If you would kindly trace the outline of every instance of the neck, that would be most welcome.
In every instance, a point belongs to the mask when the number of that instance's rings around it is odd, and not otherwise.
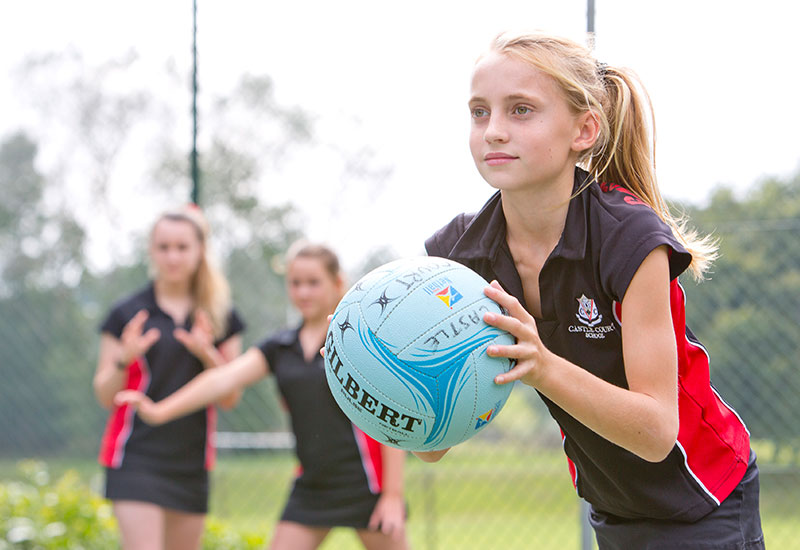
[[[154,288],[157,295],[164,298],[182,299],[191,296],[191,284],[189,281],[181,282],[170,282],[157,279],[154,282]]]
[[[523,241],[555,246],[563,232],[573,187],[573,175],[571,171],[567,176],[562,177],[547,184],[519,190],[501,190],[503,211],[507,224],[507,238],[511,241]]]
[[[309,318],[303,319],[303,323],[302,330],[309,332],[326,332],[329,324],[326,316],[319,318]]]

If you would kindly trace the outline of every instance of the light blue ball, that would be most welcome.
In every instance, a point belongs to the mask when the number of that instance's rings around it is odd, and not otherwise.
[[[330,323],[326,338],[325,368],[328,384],[337,403],[352,422],[376,441],[395,447],[415,451],[441,450],[467,440],[486,427],[498,414],[511,392],[513,384],[498,385],[493,382],[494,376],[508,371],[513,364],[509,359],[489,357],[484,350],[491,344],[509,345],[515,343],[511,334],[484,323],[482,314],[489,312],[504,313],[498,304],[485,296],[483,291],[488,283],[478,274],[463,265],[443,258],[423,256],[397,260],[375,269],[358,281],[341,300]]]

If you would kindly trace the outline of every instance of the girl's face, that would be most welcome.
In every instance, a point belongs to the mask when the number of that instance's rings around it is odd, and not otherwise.
[[[203,255],[203,247],[195,227],[191,222],[183,220],[161,219],[157,223],[152,232],[150,249],[150,256],[158,278],[165,282],[182,284],[190,282],[197,270]]]
[[[304,320],[319,319],[333,312],[340,297],[341,281],[329,272],[321,259],[301,256],[292,260],[288,267],[287,276],[288,294],[292,303],[300,312]]]
[[[519,190],[544,185],[568,178],[570,183],[581,146],[577,144],[582,133],[582,117],[572,113],[562,93],[553,78],[521,60],[492,51],[478,62],[473,73],[469,106],[472,117],[470,147],[473,158],[480,173],[492,187],[503,190]]]

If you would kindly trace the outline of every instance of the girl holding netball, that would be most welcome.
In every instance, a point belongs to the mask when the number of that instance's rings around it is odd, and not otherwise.
[[[354,527],[365,548],[372,550],[407,549],[405,529],[405,504],[403,489],[404,452],[377,443],[351,424],[334,400],[327,385],[323,360],[319,352],[327,334],[328,318],[343,295],[344,285],[337,256],[328,248],[320,245],[298,244],[289,251],[286,278],[290,300],[303,317],[300,327],[278,332],[227,365],[203,374],[172,395],[156,403],[142,393],[131,391],[119,393],[115,402],[136,406],[140,418],[153,425],[158,425],[196,410],[228,393],[252,384],[271,373],[276,377],[279,390],[287,406],[295,439],[300,469],[269,548],[276,550],[312,550],[320,546],[332,527]]]
[[[763,548],[758,501],[758,472],[745,425],[710,385],[708,355],[685,324],[683,291],[677,277],[686,269],[700,279],[715,256],[715,243],[692,232],[671,216],[656,184],[649,103],[642,87],[631,71],[598,63],[584,46],[550,35],[505,35],[499,35],[474,67],[469,104],[472,119],[469,145],[479,172],[497,192],[476,215],[460,215],[425,242],[428,253],[460,261],[492,281],[485,293],[510,312],[507,316],[486,314],[485,321],[516,336],[516,345],[488,347],[487,354],[516,359],[516,367],[495,379],[500,385],[519,380],[537,390],[560,426],[571,475],[578,493],[591,504],[591,520],[601,550],[637,548],[728,549]],[[428,462],[438,460],[445,452],[417,453]]]
[[[192,206],[160,216],[151,229],[149,251],[153,279],[147,286],[116,303],[102,324],[99,357],[93,384],[98,402],[111,411],[101,445],[99,460],[106,469],[106,497],[112,499],[124,550],[195,550],[200,549],[208,498],[208,471],[214,463],[214,449],[209,438],[215,427],[215,408],[211,407],[158,427],[149,426],[136,417],[131,406],[113,403],[114,394],[124,389],[138,390],[155,400],[166,397],[201,373],[233,359],[240,354],[243,324],[231,307],[228,283],[210,260],[208,250],[208,227],[200,209]],[[215,401],[225,407],[235,406],[240,393],[232,390],[219,395]]]

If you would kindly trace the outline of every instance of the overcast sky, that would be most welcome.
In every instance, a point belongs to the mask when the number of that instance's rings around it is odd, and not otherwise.
[[[544,29],[584,41],[586,0],[404,1],[395,3],[369,0],[267,2],[198,0],[201,94],[226,93],[244,73],[272,75],[280,100],[315,113],[323,139],[348,145],[351,151],[368,144],[377,154],[372,163],[393,168],[380,195],[337,194],[332,180],[338,177],[322,159],[292,158],[280,171],[285,195],[310,215],[309,236],[338,244],[347,262],[355,263],[365,249],[387,243],[402,255],[421,253],[424,238],[459,212],[478,209],[491,192],[476,172],[467,148],[469,75],[475,59],[497,32],[508,29]],[[633,0],[596,0],[596,56],[607,64],[628,66],[639,72],[653,99],[657,119],[659,179],[666,197],[699,203],[718,183],[744,190],[761,176],[790,174],[800,166],[800,121],[797,23],[800,19],[800,3],[791,1],[679,0],[660,2]],[[90,62],[100,62],[134,48],[153,71],[162,71],[168,59],[187,75],[191,66],[191,0],[114,2],[97,0],[0,2],[0,67],[6,75],[28,55],[74,47]],[[31,122],[23,114],[24,101],[6,77],[0,83],[0,136]]]

